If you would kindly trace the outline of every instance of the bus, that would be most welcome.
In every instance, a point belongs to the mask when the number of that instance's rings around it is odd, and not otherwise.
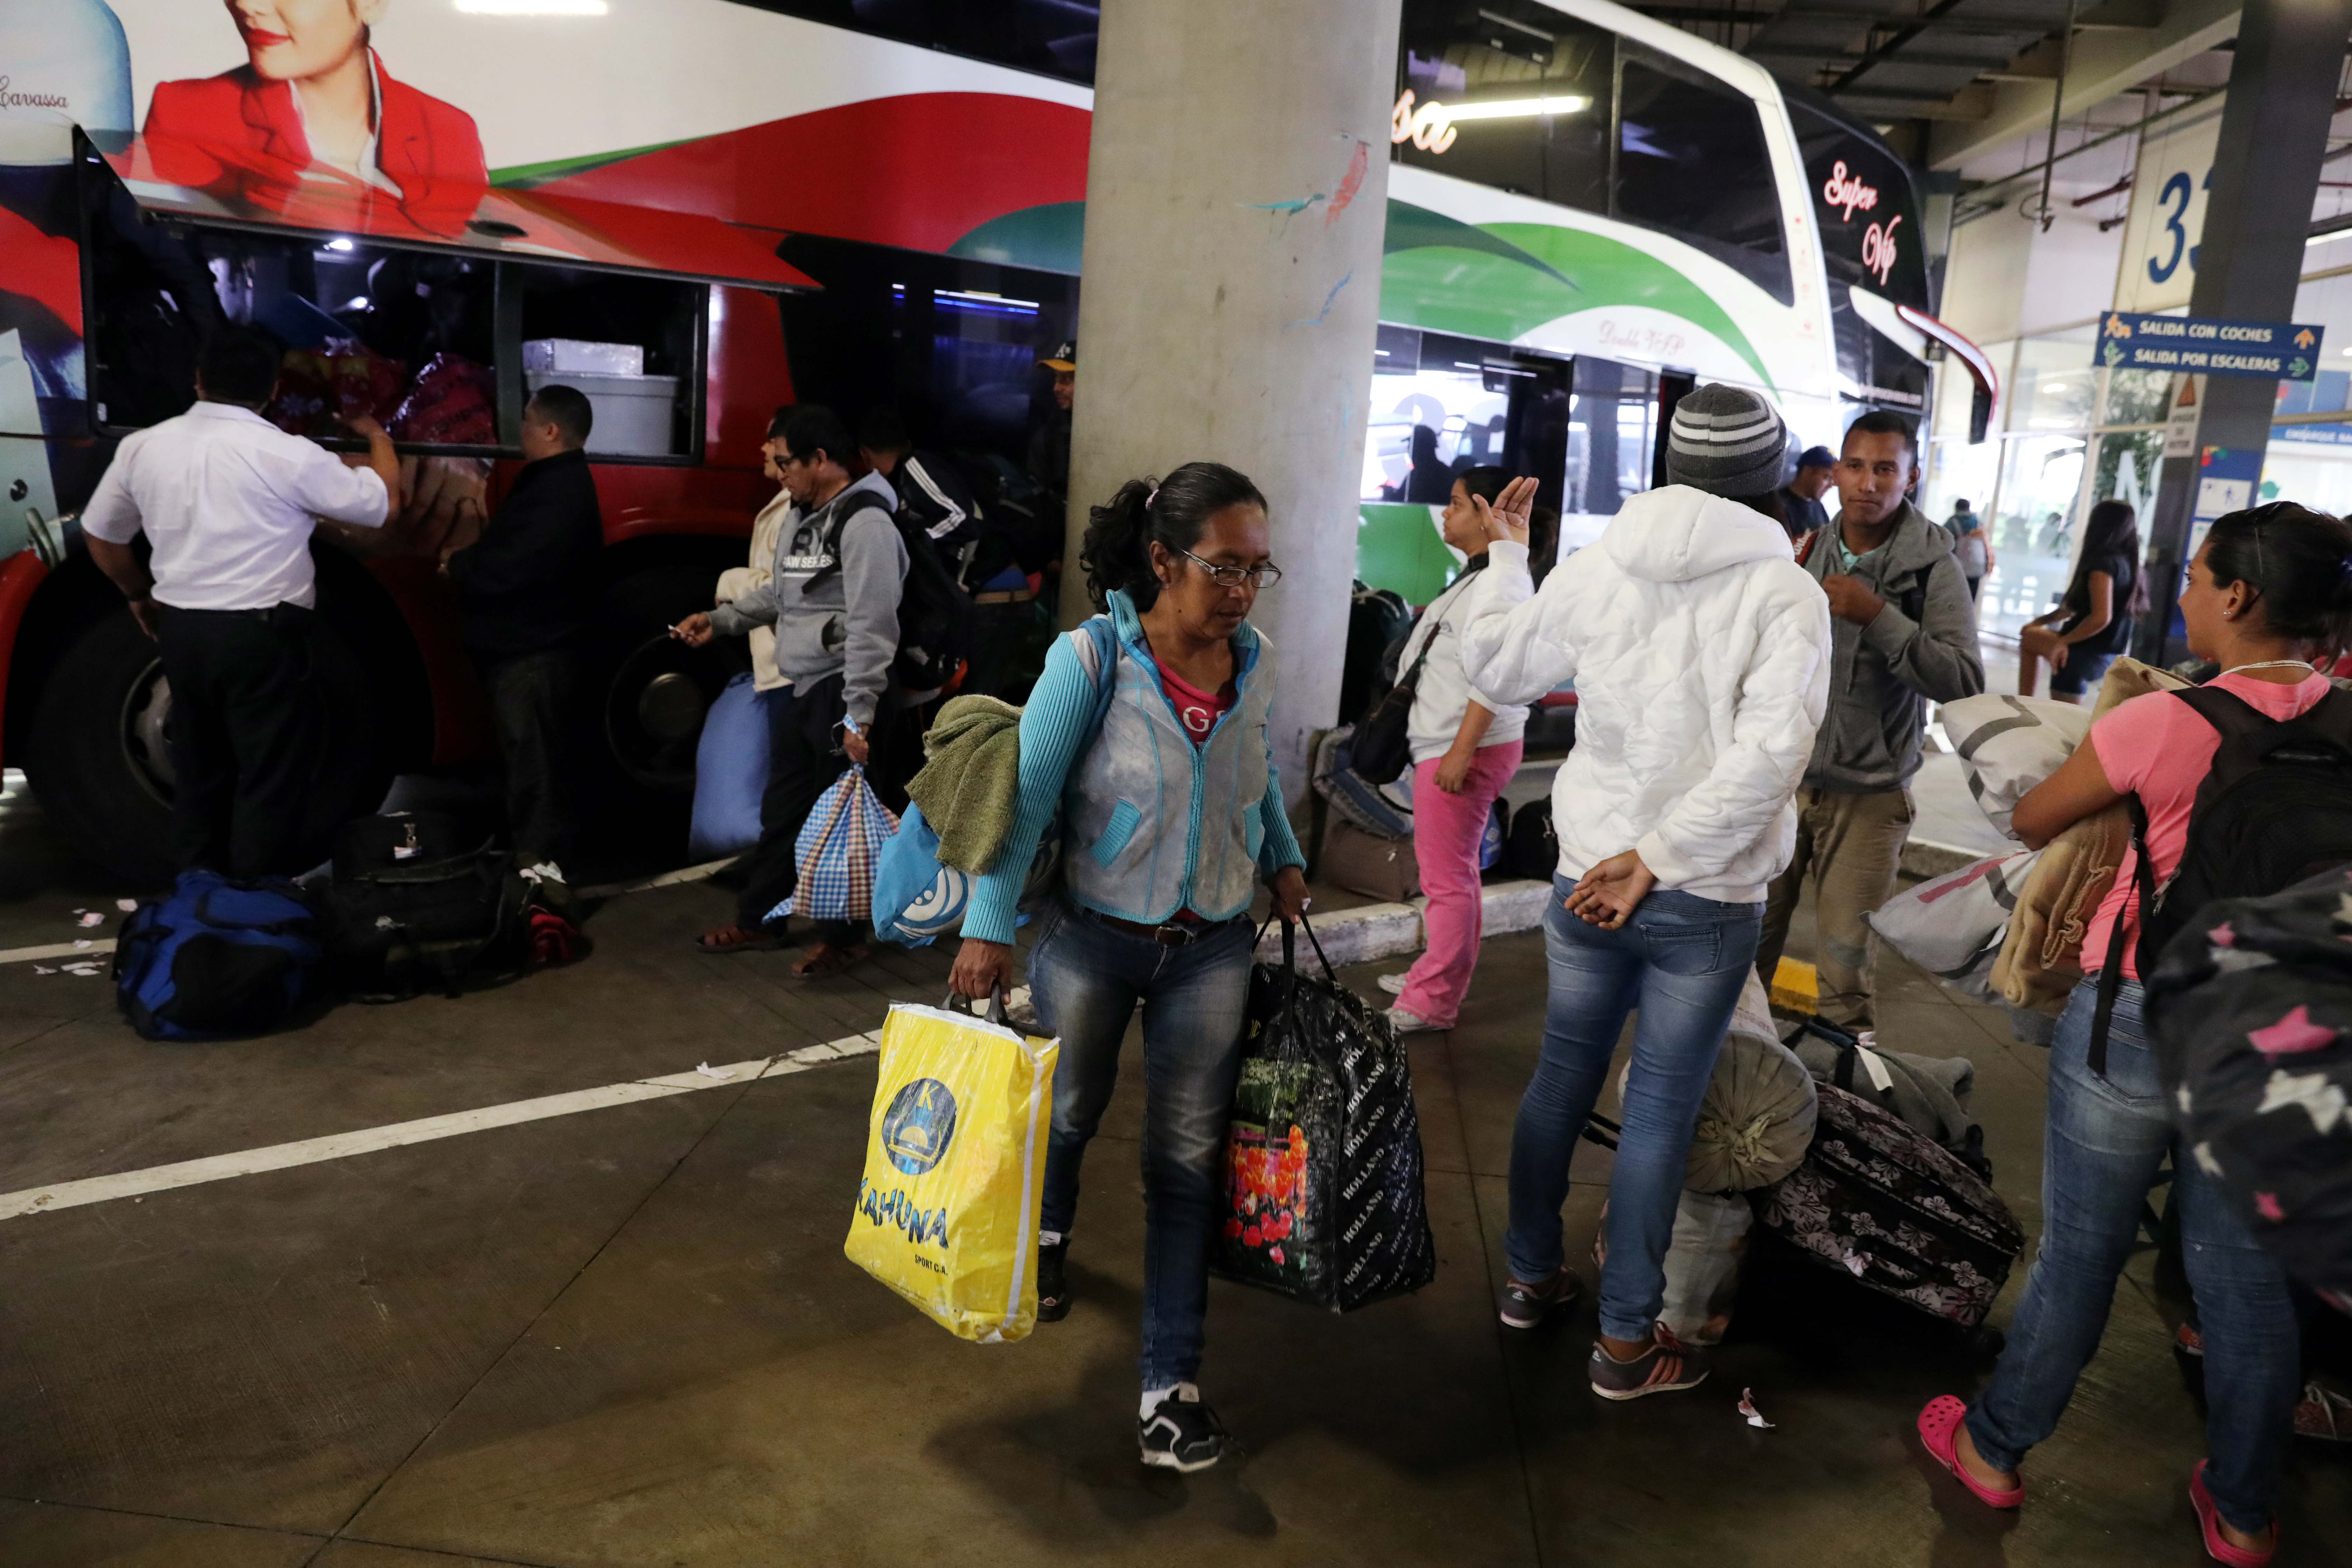
[[[312,798],[317,834],[374,805],[397,773],[488,763],[495,750],[436,551],[512,481],[520,408],[541,380],[581,384],[599,411],[590,453],[607,530],[597,757],[608,796],[635,820],[677,820],[704,710],[730,672],[725,650],[688,651],[662,629],[709,599],[768,494],[758,447],[776,405],[896,405],[920,443],[954,451],[995,507],[1034,506],[1023,456],[1052,398],[1039,359],[1076,332],[1097,5],[1081,0],[383,0],[371,22],[295,37],[252,30],[233,8],[168,0],[45,0],[0,18],[0,762],[25,771],[46,812],[96,861],[143,885],[167,871],[169,690],[153,651],[81,547],[75,520],[121,437],[185,408],[195,343],[218,321],[257,321],[289,345],[274,421],[334,445],[341,410],[383,415],[402,453],[409,504],[382,535],[320,531],[321,752]],[[1671,401],[1698,379],[1734,379],[1771,395],[1804,441],[1830,441],[1865,405],[1925,413],[1929,343],[1963,346],[1935,321],[1910,174],[1871,131],[1724,50],[1600,0],[1408,0],[1398,58],[1391,192],[1358,574],[1422,602],[1455,569],[1413,484],[1416,446],[1446,468],[1492,459],[1537,475],[1567,550],[1656,478]]]

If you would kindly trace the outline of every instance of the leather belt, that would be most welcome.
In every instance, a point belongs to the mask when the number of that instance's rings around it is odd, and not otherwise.
[[[1036,595],[1030,589],[1024,589],[992,591],[977,593],[972,595],[971,602],[976,605],[989,605],[1025,603],[1034,601]]]
[[[1165,921],[1155,925],[1112,917],[1096,910],[1085,910],[1091,918],[1113,929],[1153,942],[1161,946],[1171,948],[1187,947],[1220,931],[1234,922],[1230,921]]]

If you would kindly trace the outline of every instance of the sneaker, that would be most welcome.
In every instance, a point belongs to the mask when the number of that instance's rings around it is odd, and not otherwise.
[[[1177,1385],[1155,1405],[1150,1415],[1139,1418],[1138,1433],[1141,1462],[1147,1467],[1168,1468],[1185,1474],[1212,1467],[1226,1455],[1232,1440],[1210,1406],[1201,1399],[1196,1385],[1187,1383]]]
[[[1071,1306],[1071,1296],[1066,1280],[1065,1265],[1068,1243],[1065,1241],[1039,1247],[1036,1279],[1038,1321],[1057,1321],[1066,1317]]]
[[[1405,988],[1407,978],[1406,973],[1401,972],[1396,973],[1383,974],[1377,978],[1377,984],[1383,992],[1392,995],[1402,995]]]
[[[1652,1345],[1630,1362],[1620,1362],[1596,1341],[1589,1363],[1589,1375],[1594,1394],[1617,1402],[1659,1393],[1688,1389],[1704,1381],[1709,1371],[1704,1353],[1685,1345],[1661,1324],[1654,1327]]]
[[[1539,1285],[1528,1284],[1514,1278],[1507,1279],[1501,1295],[1499,1316],[1504,1325],[1523,1330],[1537,1327],[1549,1312],[1572,1305],[1580,1294],[1580,1280],[1571,1269],[1562,1266],[1549,1282]]]
[[[1437,1030],[1440,1026],[1400,1006],[1391,1006],[1381,1015],[1398,1036]]]

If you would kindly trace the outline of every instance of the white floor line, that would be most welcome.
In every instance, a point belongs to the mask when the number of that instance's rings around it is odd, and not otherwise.
[[[721,858],[666,872],[633,882],[599,885],[577,889],[579,896],[588,898],[604,898],[651,890],[658,888],[702,880],[734,864],[740,856]]]
[[[795,1073],[827,1061],[878,1050],[878,1030],[762,1058],[728,1064],[707,1074],[698,1069],[133,1171],[0,1194],[0,1220],[283,1169],[496,1128]]]
[[[70,942],[0,950],[0,963],[60,959],[69,961],[97,958],[111,954],[115,948],[115,938],[90,939],[86,946]]]

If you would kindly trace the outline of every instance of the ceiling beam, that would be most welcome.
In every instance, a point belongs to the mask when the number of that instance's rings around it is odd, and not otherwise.
[[[2160,22],[2149,29],[2108,28],[2086,32],[2074,39],[2062,101],[2062,117],[2077,116],[2235,37],[2241,0],[2168,0]],[[1927,160],[1932,169],[1951,170],[2024,132],[2046,129],[2051,116],[2053,83],[2007,80],[1990,87],[1991,105],[1983,119],[1938,124],[1929,132]],[[2112,2],[2094,15],[2111,11]]]

